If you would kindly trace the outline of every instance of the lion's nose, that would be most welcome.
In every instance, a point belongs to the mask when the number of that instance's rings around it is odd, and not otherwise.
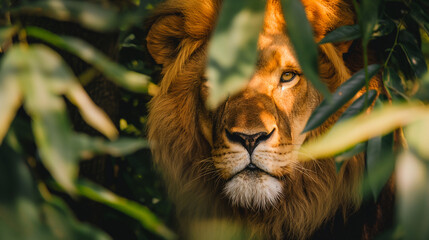
[[[251,135],[239,132],[234,132],[230,133],[227,129],[226,131],[225,129],[227,138],[232,142],[240,143],[248,152],[251,156],[254,150],[258,145],[260,143],[270,138],[270,137],[273,133],[275,129],[273,129],[270,133],[264,132],[260,132]]]

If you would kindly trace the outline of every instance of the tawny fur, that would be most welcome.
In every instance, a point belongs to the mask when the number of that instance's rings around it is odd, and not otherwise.
[[[333,158],[302,163],[293,160],[291,164],[297,169],[291,169],[291,174],[283,176],[283,193],[275,205],[257,209],[253,208],[247,209],[233,204],[224,194],[226,181],[215,165],[216,157],[211,154],[223,145],[222,141],[212,142],[213,136],[224,127],[222,119],[222,105],[214,112],[204,108],[208,90],[204,83],[207,47],[221,4],[220,0],[169,0],[158,7],[154,15],[149,21],[151,28],[147,38],[148,50],[157,62],[163,65],[163,78],[160,84],[161,91],[151,101],[148,121],[149,139],[156,164],[164,176],[171,197],[177,208],[177,213],[186,234],[191,223],[203,219],[227,219],[249,228],[253,235],[271,239],[281,239],[287,237],[297,239],[307,238],[338,211],[343,211],[344,216],[360,207],[359,183],[364,167],[363,155],[359,155],[348,161],[339,173],[336,173]],[[335,0],[317,1],[303,0],[307,15],[313,27],[316,41],[320,40],[328,32],[340,26],[354,24],[354,16],[350,5],[343,1]],[[319,61],[320,75],[332,92],[352,74],[341,56],[347,51],[349,43],[342,44],[326,44],[319,47],[320,56]],[[262,49],[276,44],[265,39],[277,39],[272,36],[278,34],[287,27],[282,14],[280,4],[277,0],[268,0],[266,16],[258,47]],[[326,131],[340,116],[342,109],[320,127],[307,135],[305,142]],[[317,105],[322,100],[320,94],[312,93],[311,100]],[[292,112],[278,114],[287,116],[299,114],[296,110]],[[305,109],[306,113],[310,113],[313,109]],[[278,121],[277,125],[287,125]]]

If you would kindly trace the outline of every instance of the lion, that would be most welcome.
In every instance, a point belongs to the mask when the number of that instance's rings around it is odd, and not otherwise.
[[[167,184],[169,195],[174,202],[184,238],[191,238],[192,224],[212,219],[221,219],[245,227],[253,238],[274,239],[368,239],[389,226],[392,216],[390,212],[392,199],[391,188],[387,186],[376,204],[367,204],[363,202],[360,188],[365,166],[364,154],[358,154],[346,162],[337,174],[334,159],[319,159],[306,162],[298,161],[297,152],[302,144],[325,132],[333,125],[344,110],[340,110],[318,128],[307,133],[302,131],[313,110],[321,103],[323,97],[305,77],[294,54],[293,48],[288,37],[280,0],[267,0],[263,28],[258,40],[259,57],[253,75],[244,89],[226,100],[214,110],[206,107],[209,89],[205,75],[209,40],[214,28],[222,0],[168,0],[158,6],[148,23],[150,27],[147,37],[147,49],[157,63],[162,65],[162,78],[159,92],[149,103],[148,134],[155,163],[162,173]],[[321,78],[332,92],[350,77],[361,65],[361,52],[350,42],[319,45],[319,70]],[[356,20],[351,2],[338,0],[302,0],[308,18],[313,28],[315,41],[319,41],[329,32],[341,26],[354,24]]]

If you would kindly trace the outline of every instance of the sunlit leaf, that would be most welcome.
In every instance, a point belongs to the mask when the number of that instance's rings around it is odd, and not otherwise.
[[[350,118],[356,115],[361,113],[364,109],[365,111],[365,105],[366,107],[371,106],[372,102],[373,103],[377,96],[377,91],[375,90],[370,90],[366,93],[365,93],[353,102],[340,117],[337,121],[342,121]]]
[[[117,157],[126,155],[134,152],[140,149],[150,147],[147,141],[143,139],[125,138],[120,138],[112,142],[105,140],[101,138],[90,137],[86,135],[77,135],[75,141],[79,146],[79,150],[81,153],[82,157],[86,158],[90,158],[97,154],[109,154],[113,156],[117,156]]]
[[[22,101],[22,92],[20,89],[19,84],[20,78],[27,77],[25,74],[20,72],[20,68],[23,66],[20,63],[22,56],[16,50],[8,51],[3,58],[0,69],[0,145],[4,137],[7,132],[12,121],[15,116],[16,112],[20,106]]]
[[[105,112],[101,109],[92,101],[83,88],[77,81],[75,81],[70,83],[68,88],[66,92],[66,95],[71,102],[77,106],[84,120],[90,125],[106,136],[111,139],[115,139],[118,135],[118,131],[110,119]]]
[[[429,117],[429,108],[425,106],[414,104],[399,104],[397,105],[385,106],[375,110],[369,114],[363,113],[351,119],[338,123],[327,132],[318,138],[303,145],[300,150],[300,159],[303,161],[328,157],[344,151],[350,148],[356,144],[367,140],[374,137],[386,134],[400,127],[424,118]]]
[[[410,149],[419,157],[425,160],[429,160],[429,146],[428,148],[429,140],[429,118],[427,118],[410,125],[405,128],[405,135],[409,145]]]
[[[60,61],[58,56],[53,54],[51,50],[46,47],[36,45],[29,47],[18,47],[14,49],[15,54],[19,54],[22,58],[14,64],[20,65],[20,74],[24,74],[20,79],[20,85],[25,96],[24,105],[26,110],[32,118],[33,122],[33,129],[37,145],[44,164],[49,170],[54,178],[65,188],[70,191],[74,190],[73,182],[77,175],[78,152],[73,148],[72,135],[72,128],[67,115],[65,103],[61,96],[59,96],[50,91],[48,80],[56,74],[61,77],[65,73]]]
[[[426,226],[429,221],[429,166],[427,161],[423,161],[419,159],[409,151],[406,151],[399,156],[397,168],[396,166],[397,185],[398,193],[397,197],[398,207],[398,223],[403,227],[404,237],[401,239],[408,240],[424,240],[429,239],[429,228]]]
[[[313,32],[312,28],[309,23],[302,3],[298,0],[282,0],[283,12],[284,13],[287,26],[288,35],[294,47],[295,53],[301,67],[306,77],[315,87],[319,91],[328,99],[329,99],[331,95],[326,85],[320,80],[318,72],[318,54],[317,47],[314,41]]]
[[[368,140],[366,156],[366,167],[368,176],[367,177],[368,183],[374,200],[376,201],[381,191],[391,176],[394,169],[395,163],[395,157],[393,151],[393,133],[390,133],[385,136],[379,136],[372,138]]]
[[[339,110],[342,106],[352,99],[356,94],[360,90],[365,86],[365,73],[363,69],[362,69],[341,85],[335,92],[332,96],[332,100],[325,99],[314,111],[308,121],[306,126],[303,131],[304,132],[314,129],[322,124],[326,120],[334,113]],[[370,79],[376,74],[380,68],[380,66],[375,64],[368,66],[368,71]]]
[[[360,30],[359,25],[354,25],[350,26],[342,26],[332,31],[325,36],[319,43],[320,44],[328,43],[330,42],[334,43],[337,42],[341,42],[353,40],[361,37],[361,33]]]
[[[208,106],[214,108],[230,94],[233,94],[245,86],[254,72],[257,58],[257,40],[262,27],[265,5],[265,1],[257,0],[240,1],[230,0],[224,0],[217,24],[209,44],[209,52],[207,72],[210,89],[208,100]]]
[[[131,217],[132,217],[141,222],[142,225],[147,229],[159,235],[166,239],[176,239],[176,235],[161,222],[148,208],[137,203],[118,196],[108,190],[87,181],[79,181],[77,184],[78,193],[94,201],[102,203],[126,214]]]
[[[217,219],[214,218],[210,219],[206,219],[195,221],[192,224],[189,240],[202,240],[200,239],[209,240],[220,240],[218,239],[227,240],[246,240],[250,239],[255,240],[261,240],[256,236],[252,236],[251,231],[237,222],[234,222],[228,219]]]
[[[427,67],[424,55],[422,53],[417,44],[418,44],[415,38],[411,34],[406,31],[401,31],[399,37],[399,46],[400,48],[404,53],[409,64],[414,71],[416,76],[418,77],[422,77],[424,73],[428,72],[427,71]]]
[[[135,92],[140,92],[144,93],[155,94],[157,90],[157,86],[150,82],[150,77],[136,72],[130,71],[108,59],[104,54],[87,43],[79,39],[71,37],[61,37],[43,29],[34,27],[26,27],[27,33],[30,36],[41,39],[55,46],[74,54],[95,67],[104,74],[111,80],[117,84],[125,88]]]
[[[73,21],[81,23],[84,27],[99,31],[104,31],[117,29],[120,22],[119,15],[117,9],[103,7],[102,4],[95,4],[90,2],[80,1],[72,1],[50,0],[41,0],[43,1],[38,1],[28,4],[28,3],[12,10],[12,13],[17,14],[22,14],[22,13],[41,16],[46,16],[63,21]]]

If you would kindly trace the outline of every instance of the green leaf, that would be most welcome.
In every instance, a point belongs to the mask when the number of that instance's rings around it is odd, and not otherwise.
[[[427,161],[423,161],[408,151],[404,151],[399,157],[396,169],[397,183],[397,195],[398,217],[398,223],[402,226],[404,235],[403,240],[424,240],[429,239],[429,228],[426,226],[429,221],[429,165]]]
[[[79,151],[83,158],[90,158],[96,154],[109,154],[117,157],[127,155],[132,153],[140,149],[150,147],[147,141],[142,139],[126,138],[122,137],[112,142],[99,138],[92,137],[82,134],[75,137],[76,144],[79,145]]]
[[[378,18],[378,11],[380,4],[381,0],[363,0],[360,7],[359,12],[358,19],[359,17],[359,24],[361,28],[362,36],[362,41],[364,46],[368,43],[373,33],[375,25],[377,24]]]
[[[401,79],[397,73],[393,68],[387,67],[386,67],[383,72],[383,81],[389,92],[393,91],[393,93],[406,97],[405,92],[404,94],[405,91],[403,83]]]
[[[421,79],[420,84],[421,82],[421,84],[415,96],[417,98],[424,101],[428,102],[429,100],[429,72],[427,72]]]
[[[331,42],[333,42],[331,43],[348,41],[360,38],[361,36],[359,25],[353,25],[349,26],[342,26],[332,31],[325,36],[318,44],[322,44]]]
[[[365,106],[369,107],[373,103],[377,96],[377,91],[375,90],[369,90],[369,91],[365,93],[353,102],[346,110],[341,116],[338,121],[342,121],[350,118],[356,115],[361,113],[365,110]]]
[[[374,200],[377,201],[379,195],[383,188],[386,184],[393,172],[395,165],[395,157],[393,151],[394,144],[393,137],[393,133],[390,133],[385,136],[378,136],[369,140],[368,141],[366,156],[366,167],[368,176],[367,177],[368,183]]]
[[[340,108],[354,97],[358,91],[362,89],[365,85],[365,72],[363,69],[358,72],[354,74],[351,78],[342,84],[336,91],[333,95],[331,100],[325,99],[315,110],[310,117],[303,131],[306,132],[314,129],[318,127],[334,113],[340,109]],[[381,66],[374,64],[369,66],[368,67],[368,73],[370,78],[376,74]]]
[[[111,192],[101,187],[91,183],[87,181],[79,181],[77,185],[78,193],[94,201],[104,204],[124,213],[129,216],[132,217],[141,222],[142,226],[156,234],[166,239],[176,239],[176,235],[161,222],[148,208],[137,203],[118,196]]]
[[[244,87],[248,82],[253,74],[257,59],[257,42],[259,34],[262,28],[265,5],[265,1],[257,0],[240,1],[230,0],[223,0],[222,7],[216,27],[209,44],[209,55],[207,71],[210,90],[207,104],[210,108],[214,108],[229,95],[235,93]]]
[[[74,21],[79,23],[83,26],[90,29],[98,31],[109,31],[117,29],[119,27],[120,19],[117,9],[103,7],[102,4],[95,4],[90,2],[80,1],[72,1],[50,0],[44,0],[31,3],[23,4],[19,7],[12,10],[12,14],[30,14],[34,16],[47,16],[62,21]]]
[[[335,161],[337,174],[339,172],[344,162],[348,160],[354,156],[366,150],[366,143],[358,143],[350,149],[345,151],[345,152],[338,154],[340,155],[335,156]]]
[[[387,20],[379,19],[377,24],[374,27],[373,32],[371,37],[373,38],[385,36],[389,34],[394,30],[396,29],[396,25],[392,20],[388,19]]]
[[[428,36],[429,34],[429,18],[428,14],[424,11],[424,8],[423,8],[416,3],[415,2],[411,2],[410,7],[410,14],[411,16],[419,25],[426,33]]]
[[[0,232],[0,239],[26,240],[31,239],[56,240],[58,239],[71,240],[77,239],[88,240],[106,240],[110,239],[106,234],[87,225],[78,222],[64,203],[60,200],[45,193],[48,198],[44,199],[38,191],[30,173],[23,158],[4,144],[0,148]],[[38,186],[44,186],[41,182]]]
[[[419,120],[429,117],[429,108],[426,106],[408,103],[410,104],[402,104],[388,105],[375,110],[369,114],[363,113],[353,118],[337,123],[326,133],[316,139],[308,142],[301,147],[299,157],[303,161],[314,159],[319,159],[333,156],[350,148],[358,143],[363,142],[373,137],[386,134],[400,127]]]
[[[65,94],[70,101],[72,103],[77,106],[84,120],[91,126],[106,136],[110,139],[114,139],[118,137],[118,132],[116,128],[113,123],[104,111],[97,106],[95,104],[90,98],[80,84],[77,79],[73,79],[73,80],[63,86],[69,86],[65,90]]]
[[[295,53],[301,67],[306,77],[314,86],[319,91],[328,99],[330,99],[331,95],[326,85],[320,80],[318,72],[318,52],[317,47],[314,41],[313,32],[312,28],[309,23],[302,3],[298,0],[282,0],[283,10],[287,26],[288,35],[294,47]]]
[[[426,63],[425,58],[422,53],[418,46],[418,42],[416,40],[413,36],[413,35],[406,31],[401,31],[399,35],[399,44],[398,44],[400,48],[403,52],[404,53],[409,64],[414,71],[416,76],[418,77],[422,77],[424,73],[428,72],[427,71],[427,67]]]
[[[157,90],[157,86],[150,82],[150,77],[136,72],[130,71],[108,59],[105,55],[87,43],[79,39],[71,37],[61,37],[43,29],[35,27],[27,27],[26,30],[28,35],[40,39],[57,47],[67,51],[79,57],[90,64],[94,65],[95,68],[104,74],[111,80],[117,84],[131,91],[144,93],[155,94]]]
[[[20,56],[12,65],[19,66],[18,77],[20,86],[24,94],[24,106],[26,110],[32,118],[33,122],[33,129],[37,146],[44,164],[48,169],[52,175],[63,187],[69,191],[74,191],[73,182],[77,175],[78,154],[73,146],[72,137],[72,128],[67,115],[65,103],[61,96],[56,95],[50,88],[49,84],[50,78],[58,78],[67,77],[68,72],[62,64],[60,57],[44,46],[35,45],[30,47],[20,46],[11,48],[9,51],[13,54]]]
[[[428,119],[424,119],[413,124],[411,124],[405,128],[405,136],[407,140],[407,142],[411,151],[416,154],[419,158],[429,161],[429,150],[428,146],[429,140],[429,117]]]
[[[21,55],[14,51],[8,51],[3,58],[1,63],[0,72],[0,146],[3,139],[7,132],[12,121],[15,116],[16,112],[20,106],[22,102],[22,92],[19,86],[19,78],[28,77],[22,73],[20,73],[20,69],[22,65],[18,63],[23,60]]]

